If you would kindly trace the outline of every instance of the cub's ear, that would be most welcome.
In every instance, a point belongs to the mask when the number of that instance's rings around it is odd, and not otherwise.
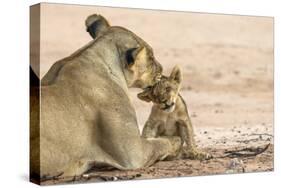
[[[102,16],[101,15],[93,14],[94,15],[90,15],[86,20],[85,23],[87,30],[92,37],[93,39],[97,38],[97,37],[102,35],[103,33],[107,31],[110,26],[110,25],[106,19]]]
[[[183,78],[182,77],[181,69],[177,66],[175,66],[172,71],[169,78],[171,80],[173,80],[180,84],[181,83]]]
[[[147,53],[146,52],[146,48],[144,47],[140,47],[136,48],[132,48],[128,50],[127,51],[125,56],[127,57],[125,58],[128,66],[131,67],[133,65],[139,65],[146,64],[143,62],[146,62]],[[140,66],[139,68],[141,68]]]
[[[151,90],[147,89],[137,95],[137,97],[141,100],[148,102],[152,101],[151,100],[150,95],[150,91]]]

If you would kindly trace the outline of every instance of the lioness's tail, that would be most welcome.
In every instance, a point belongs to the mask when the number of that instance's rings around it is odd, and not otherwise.
[[[110,26],[108,22],[103,16],[95,14],[89,16],[88,17],[85,22],[87,28],[87,32],[95,39],[96,38],[106,31]]]

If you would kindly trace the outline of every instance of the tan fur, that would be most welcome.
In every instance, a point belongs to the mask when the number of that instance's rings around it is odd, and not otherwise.
[[[180,141],[179,137],[143,139],[138,129],[136,114],[128,94],[128,87],[145,88],[155,83],[162,71],[161,65],[155,60],[151,47],[141,39],[131,32],[121,27],[108,27],[106,31],[104,26],[101,33],[92,31],[98,38],[70,56],[54,64],[41,82],[40,136],[34,136],[31,140],[31,149],[40,141],[40,162],[30,159],[34,168],[32,173],[38,174],[42,177],[59,175],[68,176],[81,175],[90,168],[108,165],[121,169],[134,169],[151,165],[158,160],[162,160],[169,156],[173,156],[180,148]],[[31,129],[35,130],[39,122],[31,124]],[[31,150],[31,156],[36,156],[37,150]],[[127,55],[129,49],[132,53],[129,59]],[[37,113],[33,107],[31,113]],[[130,58],[134,60],[129,64]]]
[[[163,76],[161,80],[156,84],[152,87],[147,89],[143,92],[137,95],[140,99],[148,102],[152,101],[154,103],[149,117],[143,129],[142,136],[145,138],[156,138],[160,136],[180,136],[182,149],[178,156],[180,158],[205,159],[210,157],[210,155],[200,151],[196,148],[193,129],[186,105],[182,97],[180,96],[179,91],[182,78],[180,69],[175,66],[169,78],[164,76]],[[184,143],[187,146],[183,147]]]

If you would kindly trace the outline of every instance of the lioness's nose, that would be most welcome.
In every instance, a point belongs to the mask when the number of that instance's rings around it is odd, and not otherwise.
[[[161,80],[161,76],[162,77],[160,73],[158,73],[156,77],[155,78],[155,79],[157,82]]]
[[[172,106],[176,103],[173,102],[168,106]]]

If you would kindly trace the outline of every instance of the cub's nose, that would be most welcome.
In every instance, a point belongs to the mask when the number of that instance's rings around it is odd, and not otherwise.
[[[170,105],[166,103],[164,104],[165,106],[161,109],[166,110],[173,109],[175,104],[173,101]]]

